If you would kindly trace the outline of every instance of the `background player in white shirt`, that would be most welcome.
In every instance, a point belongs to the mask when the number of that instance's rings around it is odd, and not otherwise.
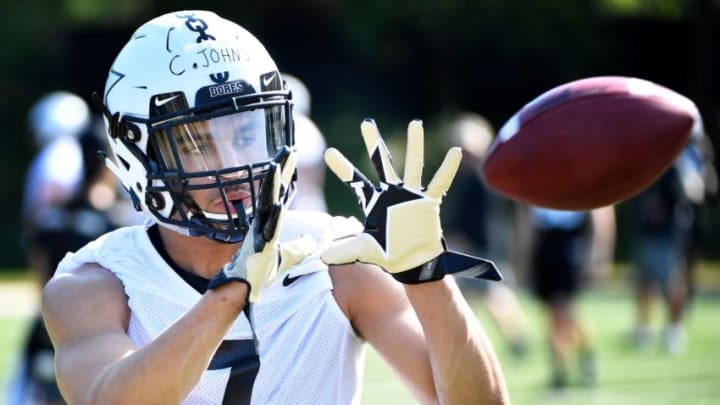
[[[373,121],[367,119],[360,128],[381,180],[373,185],[336,150],[330,148],[325,157],[332,170],[356,192],[366,217],[364,228],[356,221],[319,214],[299,217],[286,209],[292,197],[296,160],[293,148],[291,100],[273,60],[256,38],[236,24],[205,11],[185,11],[163,15],[139,27],[113,64],[101,102],[106,114],[112,156],[105,160],[135,201],[158,224],[122,228],[99,239],[64,260],[43,293],[44,317],[55,347],[58,384],[70,403],[359,403],[362,349],[369,342],[398,374],[421,403],[508,403],[504,378],[490,342],[449,273],[500,279],[493,263],[445,250],[439,218],[439,204],[459,165],[460,149],[452,148],[426,189],[421,186],[423,135],[419,120],[409,125],[408,156],[402,181],[397,175]]]

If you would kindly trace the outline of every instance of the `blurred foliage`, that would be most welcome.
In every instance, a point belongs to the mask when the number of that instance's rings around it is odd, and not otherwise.
[[[352,156],[365,156],[358,128],[363,117],[373,116],[386,137],[403,151],[406,123],[413,118],[424,118],[427,127],[429,168],[434,168],[444,152],[441,121],[457,110],[471,110],[485,115],[497,128],[526,102],[555,85],[587,76],[611,74],[638,76],[661,83],[693,98],[700,108],[711,136],[715,139],[720,115],[720,82],[714,78],[718,67],[718,28],[720,21],[720,0],[551,0],[528,2],[493,0],[396,1],[374,0],[337,2],[330,0],[207,0],[201,3],[183,0],[125,0],[117,3],[98,0],[6,0],[0,18],[4,33],[0,40],[4,63],[0,64],[0,129],[7,143],[0,151],[3,173],[0,177],[2,241],[4,267],[23,264],[22,252],[18,247],[19,224],[17,217],[24,173],[34,150],[27,133],[26,114],[33,102],[44,93],[63,87],[89,99],[92,90],[102,90],[109,65],[135,28],[152,17],[169,11],[201,7],[231,18],[255,33],[273,54],[281,70],[300,76],[313,93],[313,116],[331,144]],[[327,188],[334,213],[357,214],[352,196],[331,176]]]
[[[612,12],[619,14],[647,15],[648,16],[662,17],[672,19],[678,19],[682,17],[683,8],[686,2],[681,1],[653,0],[604,0],[602,2],[605,7]]]

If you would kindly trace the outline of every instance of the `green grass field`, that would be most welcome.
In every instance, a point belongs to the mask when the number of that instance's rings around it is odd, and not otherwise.
[[[720,295],[703,294],[698,300],[688,319],[688,346],[685,352],[677,356],[665,353],[659,343],[643,352],[634,351],[629,342],[628,332],[633,318],[629,291],[614,289],[588,292],[581,300],[580,311],[593,334],[598,349],[600,368],[599,385],[593,388],[572,387],[560,394],[547,390],[548,372],[547,341],[540,308],[526,296],[522,295],[523,306],[528,316],[531,344],[529,355],[523,360],[511,356],[483,308],[476,306],[478,314],[494,343],[504,370],[513,404],[629,404],[633,405],[652,404],[716,404],[720,398],[720,311]],[[415,403],[403,390],[395,378],[374,352],[369,352],[363,402],[369,404],[410,404]],[[658,330],[662,325],[661,307],[658,302],[654,324]]]
[[[716,404],[720,399],[720,290],[707,288],[702,291],[687,317],[688,345],[685,352],[677,356],[666,354],[659,343],[643,352],[634,351],[629,344],[628,332],[632,324],[633,316],[630,291],[622,282],[610,286],[589,291],[581,298],[579,311],[591,330],[597,344],[600,364],[599,385],[594,388],[571,388],[561,393],[550,392],[546,388],[548,366],[544,323],[540,309],[532,299],[521,291],[520,298],[528,319],[528,328],[530,335],[530,351],[525,359],[511,357],[482,306],[471,300],[481,321],[486,328],[498,352],[509,387],[513,404],[580,404],[584,405],[605,404],[657,405],[670,404]],[[363,404],[385,404],[398,405],[415,403],[392,373],[372,350],[368,350],[363,397]],[[12,366],[16,359],[17,349],[27,326],[27,315],[0,315],[0,384],[3,389],[0,393],[0,404],[5,403],[5,393]],[[654,330],[659,330],[663,321],[663,309],[658,302],[654,309]],[[11,284],[23,283],[14,280]]]

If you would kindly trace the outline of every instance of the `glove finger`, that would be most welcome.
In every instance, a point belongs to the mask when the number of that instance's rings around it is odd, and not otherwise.
[[[321,260],[326,264],[345,264],[357,262],[357,261],[377,264],[382,266],[385,262],[382,250],[373,237],[365,233],[362,233],[357,235],[335,241],[331,246],[321,253]]]
[[[426,193],[430,198],[440,199],[449,188],[459,168],[462,157],[461,149],[458,147],[452,147],[447,153],[444,160],[431,181],[428,186]]]
[[[289,150],[288,148],[283,148],[288,150],[288,153],[280,167],[281,176],[278,201],[282,202],[283,204],[287,204],[290,192],[289,192],[292,186],[292,181],[296,178],[297,174],[296,167],[297,169],[297,153]]]
[[[263,214],[277,201],[276,190],[279,190],[279,166],[276,162],[271,162],[260,186],[260,189],[257,198],[257,210],[255,218],[256,221],[259,216],[262,219]]]
[[[268,221],[263,229],[263,237],[266,243],[270,243],[274,244],[277,243],[282,226],[283,219],[286,208],[283,204],[276,204],[273,208],[270,216],[270,220]],[[262,249],[266,248],[263,245]]]
[[[412,120],[408,126],[407,148],[406,153],[404,175],[404,184],[407,188],[417,192],[421,192],[421,184],[422,172],[424,161],[424,136],[422,122],[421,120]]]
[[[324,158],[326,163],[333,173],[350,188],[354,191],[361,203],[364,210],[375,191],[374,187],[364,174],[357,169],[341,152],[334,148],[330,148],[325,151]]]
[[[279,201],[280,188],[281,184],[280,173],[277,165],[272,163],[264,180],[261,188],[257,210],[258,210],[253,221],[254,243],[255,253],[263,250],[266,242],[276,239],[280,228],[280,221],[283,208]]]
[[[254,303],[257,302],[264,287],[271,283],[276,277],[277,273],[275,270],[273,261],[278,260],[276,255],[269,256],[261,254],[253,254],[247,258],[246,266],[249,270],[244,278],[246,279],[251,286],[249,301]]]
[[[287,160],[292,153],[292,150],[287,146],[282,146],[275,154],[272,161],[277,164],[283,169],[285,165]]]
[[[281,257],[278,273],[284,272],[289,268],[299,263],[312,254],[316,249],[316,244],[314,239],[308,235],[303,235],[299,238],[282,244],[280,253]]]
[[[365,119],[361,125],[361,131],[368,154],[379,176],[380,181],[391,184],[398,184],[400,180],[394,168],[391,156],[388,149],[379,132],[379,131],[373,119]]]

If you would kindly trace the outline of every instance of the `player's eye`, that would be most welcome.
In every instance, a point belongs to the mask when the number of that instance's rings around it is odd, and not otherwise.
[[[189,155],[206,154],[214,148],[214,142],[207,137],[201,136],[196,138],[191,139],[187,137],[178,137],[176,140],[178,151],[181,154]]]
[[[254,135],[245,132],[236,135],[233,139],[232,144],[234,148],[246,148],[251,146],[255,143],[257,138]]]
[[[175,140],[179,154],[186,154],[199,153],[198,147],[194,143],[189,141],[187,138],[181,137]]]
[[[231,143],[233,148],[238,149],[242,149],[252,147],[256,142],[258,138],[258,130],[255,126],[251,125],[245,125],[237,129],[237,130],[233,136]]]

